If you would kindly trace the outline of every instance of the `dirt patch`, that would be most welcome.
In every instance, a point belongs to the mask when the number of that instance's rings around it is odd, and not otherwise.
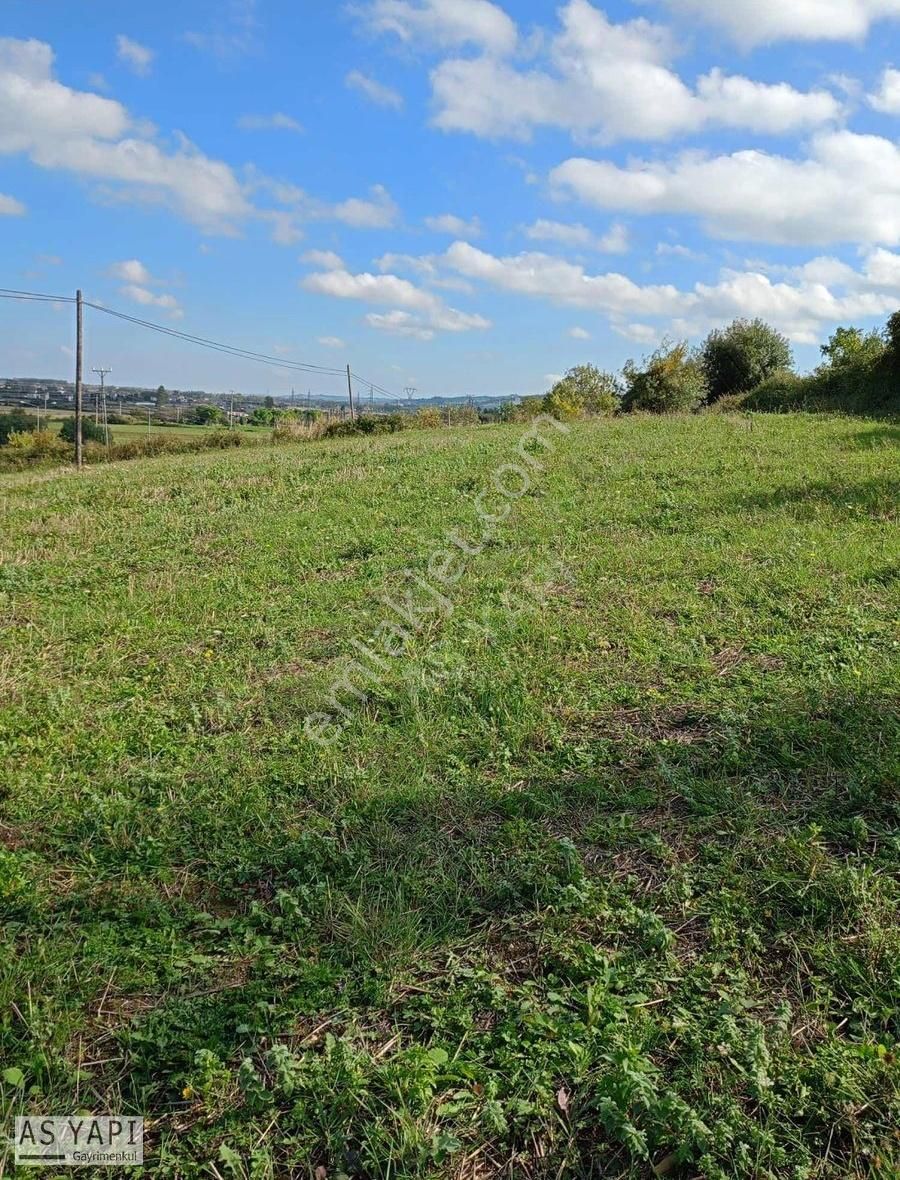
[[[15,852],[26,846],[26,840],[19,830],[0,822],[0,846],[10,852]]]
[[[726,647],[712,657],[712,663],[718,677],[724,677],[745,662],[744,647]]]
[[[687,745],[707,740],[712,735],[712,727],[708,719],[689,706],[672,706],[656,709],[621,709],[614,712],[606,724],[607,732],[604,736],[616,738],[635,736],[647,740],[668,742]]]

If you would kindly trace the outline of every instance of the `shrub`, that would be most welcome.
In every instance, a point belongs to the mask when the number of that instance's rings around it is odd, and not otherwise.
[[[0,457],[0,469],[9,470],[23,469],[35,463],[66,459],[72,455],[72,449],[58,435],[47,430],[26,430],[11,433]]]
[[[544,403],[544,397],[523,397],[519,403],[512,409],[512,420],[518,422],[525,422],[530,421],[545,412]]]
[[[325,425],[317,432],[308,437],[347,437],[357,435],[363,435],[393,433],[404,428],[407,422],[406,418],[400,414],[390,415],[363,415],[351,420],[334,421]]]
[[[96,423],[90,418],[85,416],[82,420],[82,439],[83,443],[92,442],[106,443],[106,433],[104,427]],[[59,437],[71,444],[75,444],[76,420],[73,416],[64,421],[59,432]]]
[[[425,429],[437,428],[443,425],[443,419],[440,411],[435,407],[420,407],[413,416],[411,424],[416,428]]]
[[[655,413],[667,413],[697,409],[707,397],[707,387],[704,371],[699,359],[691,355],[685,342],[673,343],[665,342],[644,361],[643,368],[639,368],[631,361],[627,362],[623,370],[626,386],[621,408],[626,411],[643,411]]]
[[[724,329],[712,331],[701,348],[700,357],[708,388],[708,400],[712,402],[727,394],[747,392],[757,386],[775,372],[790,370],[793,362],[792,350],[786,337],[758,318],[753,320],[737,319]]]
[[[741,397],[741,407],[746,410],[754,410],[772,412],[786,412],[805,408],[805,404],[810,394],[811,378],[803,377],[789,371],[780,371],[773,374],[751,391]]]
[[[592,364],[584,364],[568,370],[565,376],[556,383],[542,400],[542,410],[562,420],[577,418],[587,414],[609,416],[617,412],[622,396],[621,386],[614,375],[600,370]]]
[[[36,421],[32,416],[21,410],[13,410],[6,413],[0,414],[0,445],[5,445],[8,441],[11,434],[32,431]]]

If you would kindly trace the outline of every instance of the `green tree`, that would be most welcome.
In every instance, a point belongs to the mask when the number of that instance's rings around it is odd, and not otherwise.
[[[651,356],[645,359],[641,368],[630,360],[623,368],[626,389],[622,402],[622,409],[628,411],[643,411],[655,413],[667,413],[697,409],[706,399],[708,391],[704,369],[699,358],[691,354],[686,342],[672,343],[665,340]]]
[[[829,367],[836,369],[859,363],[865,364],[877,361],[884,353],[886,345],[883,334],[877,331],[864,332],[863,329],[839,327],[820,350]]]
[[[274,425],[281,415],[276,411],[270,408],[260,407],[255,407],[249,419],[250,424],[263,426],[268,425]]]
[[[762,320],[757,318],[752,320],[736,319],[728,327],[711,332],[701,348],[700,356],[708,388],[708,400],[712,402],[727,394],[746,392],[755,387],[776,371],[791,370],[793,362],[792,350],[787,338]]]
[[[162,384],[157,388],[156,395],[156,407],[161,408],[168,404],[169,400],[169,396],[168,392]]]
[[[264,407],[269,410],[274,410],[275,406],[275,401],[273,397],[268,394],[264,399]]]
[[[569,369],[564,377],[555,383],[543,400],[543,409],[558,418],[563,419],[576,418],[586,414],[595,415],[611,415],[618,409],[622,395],[620,384],[614,375],[600,370],[592,364],[584,364]]]
[[[199,405],[194,408],[193,415],[194,420],[197,424],[204,425],[219,425],[224,424],[226,420],[226,416],[223,410],[219,407],[208,405]]]

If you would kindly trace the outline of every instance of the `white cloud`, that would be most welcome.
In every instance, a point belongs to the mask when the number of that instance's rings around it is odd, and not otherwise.
[[[579,326],[574,326],[568,330],[569,337],[573,339],[585,341],[591,339],[591,334],[585,329]]]
[[[515,23],[501,8],[487,0],[372,0],[368,4],[357,5],[355,10],[371,31],[396,35],[405,44],[441,49],[475,46],[491,53],[508,53],[515,49],[518,37]]]
[[[343,349],[347,347],[346,343],[342,338],[335,336],[323,336],[318,338],[318,343],[323,347],[337,349]]]
[[[143,77],[149,75],[155,55],[154,51],[123,34],[119,34],[116,39],[116,51],[119,61],[126,65],[133,73]]]
[[[304,130],[302,124],[292,117],[282,112],[276,112],[269,115],[255,115],[247,114],[240,116],[237,122],[237,126],[240,130],[251,131],[284,130],[300,133]]]
[[[656,253],[659,256],[670,256],[682,258],[688,260],[700,260],[703,256],[683,244],[674,243],[661,242],[657,244]]]
[[[389,228],[395,224],[400,210],[383,185],[374,185],[370,191],[371,199],[350,198],[333,206],[330,213],[333,218],[355,228]]]
[[[643,345],[651,346],[659,342],[660,338],[659,330],[651,325],[635,322],[631,323],[613,325],[615,330],[619,335]]]
[[[717,236],[797,245],[841,242],[899,244],[900,240],[900,146],[887,139],[841,131],[814,136],[807,157],[797,160],[757,150],[741,151],[725,156],[686,155],[668,163],[632,161],[624,168],[610,162],[573,158],[554,169],[550,178],[556,189],[602,209],[645,213],[689,214],[701,218],[708,231]]]
[[[404,99],[398,91],[371,78],[357,70],[353,70],[348,73],[345,78],[346,85],[364,95],[373,104],[389,109],[402,110],[404,106]]]
[[[554,242],[567,247],[617,254],[626,253],[630,246],[628,228],[620,223],[614,223],[605,234],[599,236],[582,224],[578,223],[565,223],[544,219],[540,219],[524,229],[524,233],[530,240]]]
[[[364,318],[369,326],[393,335],[424,340],[434,339],[435,331],[429,327],[420,319],[407,312],[398,309],[387,313],[367,313]]]
[[[388,314],[373,313],[366,318],[372,327],[405,335],[417,335],[424,340],[426,332],[433,335],[435,331],[459,332],[490,327],[490,322],[480,315],[463,312],[447,306],[439,296],[393,274],[350,273],[346,270],[329,270],[308,275],[300,283],[308,291],[337,298],[357,300],[375,306],[382,305],[391,309]]]
[[[771,85],[714,70],[691,87],[670,68],[676,50],[668,30],[642,19],[616,24],[586,0],[569,0],[559,11],[562,30],[546,40],[542,67],[525,69],[489,56],[445,60],[432,72],[432,86],[437,108],[433,123],[444,130],[463,131],[490,138],[507,137],[527,139],[536,126],[561,127],[579,138],[605,143],[625,138],[663,140],[711,126],[744,128],[770,134],[820,126],[837,118],[841,112],[840,102],[828,91],[801,92],[785,83]]]
[[[425,226],[433,232],[458,237],[479,237],[482,231],[481,223],[477,216],[467,220],[455,215],[447,213],[438,216],[426,217],[424,221]]]
[[[537,297],[545,297],[563,305],[601,310],[617,314],[639,311],[662,315],[676,312],[681,306],[681,294],[672,286],[640,287],[623,274],[613,273],[592,276],[585,273],[583,266],[543,253],[531,252],[500,258],[463,242],[454,242],[445,255],[446,264],[468,278],[487,282],[499,289]]]
[[[119,289],[123,297],[141,305],[159,308],[168,312],[172,319],[182,319],[183,313],[177,300],[173,295],[166,293],[155,293],[140,285],[128,284]]]
[[[445,263],[468,277],[502,290],[544,300],[561,306],[585,308],[605,314],[615,330],[644,344],[667,333],[697,336],[738,316],[766,318],[798,342],[819,340],[824,330],[838,324],[883,317],[896,308],[900,297],[900,255],[883,249],[870,250],[858,271],[835,259],[819,258],[786,273],[784,281],[773,282],[769,275],[752,270],[724,270],[715,283],[700,283],[683,290],[671,285],[640,285],[620,273],[588,274],[583,267],[546,254],[530,253],[501,258],[459,241],[446,252]]]
[[[187,31],[183,36],[184,42],[224,63],[256,51],[258,46],[257,0],[224,0],[216,6],[217,16],[205,31]]]
[[[120,280],[126,283],[147,286],[157,282],[143,263],[135,258],[114,263],[107,269],[110,277]]]
[[[318,267],[324,270],[345,270],[345,265],[343,259],[336,253],[332,251],[316,250],[310,250],[303,255],[301,260],[309,265]]]
[[[0,216],[20,216],[25,214],[26,210],[26,206],[19,200],[11,196],[0,193]]]
[[[900,0],[726,0],[665,0],[670,8],[692,17],[698,16],[723,30],[742,46],[749,47],[785,39],[863,41],[873,23],[881,19],[900,17]]]
[[[159,308],[168,312],[172,319],[182,319],[183,312],[177,299],[169,293],[153,291],[149,288],[165,286],[168,281],[153,276],[144,263],[137,259],[129,259],[112,263],[105,272],[109,277],[119,281],[123,284],[119,289],[121,296],[142,306]]]
[[[900,115],[900,71],[893,68],[886,68],[882,74],[878,91],[867,96],[869,104],[876,110],[884,114]]]
[[[627,253],[630,248],[630,238],[628,228],[621,223],[614,223],[606,233],[597,242],[595,248],[602,253],[621,254]]]
[[[126,186],[115,191],[120,198],[164,204],[203,227],[217,232],[233,231],[233,223],[253,212],[235,175],[227,164],[208,158],[182,137],[172,151],[143,136],[141,127],[117,101],[66,87],[53,78],[53,50],[43,42],[0,39],[0,154],[26,154],[39,167],[68,171],[112,185]]]
[[[248,220],[266,222],[275,241],[289,246],[304,235],[298,224],[305,220],[329,219],[360,227],[384,228],[394,223],[399,212],[383,186],[374,186],[369,198],[353,198],[333,205],[314,199],[295,186],[265,176],[249,165],[239,176],[226,162],[210,158],[178,132],[172,145],[160,141],[146,123],[134,119],[120,102],[92,93],[76,91],[53,78],[53,49],[44,42],[0,38],[0,154],[25,154],[37,167],[66,171],[93,182],[97,194],[107,201],[166,207],[210,233],[234,236]],[[262,192],[275,206],[254,200]]]
[[[427,279],[431,279],[438,276],[437,255],[429,255],[417,256],[406,254],[389,252],[375,260],[375,264],[381,272],[390,272],[398,270],[404,270],[413,272]]]
[[[407,309],[432,311],[440,302],[438,298],[407,280],[392,274],[373,274],[366,272],[355,275],[346,270],[329,270],[325,272],[311,274],[301,281],[306,290],[339,298],[360,300],[374,304],[385,304]]]
[[[381,272],[405,271],[418,275],[431,287],[441,289],[467,293],[471,293],[473,289],[468,281],[457,276],[441,273],[438,266],[439,256],[433,255],[414,256],[407,254],[390,252],[375,260],[375,264]]]

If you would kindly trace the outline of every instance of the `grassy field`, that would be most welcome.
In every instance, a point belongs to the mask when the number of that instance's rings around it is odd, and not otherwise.
[[[706,417],[585,423],[536,451],[528,493],[503,501],[491,478],[517,455],[523,427],[487,427],[185,456],[0,480],[0,902],[6,919],[0,957],[0,1098],[5,1119],[19,1112],[144,1113],[154,1174],[165,1177],[525,1177],[894,1178],[900,1173],[898,1114],[900,667],[899,428],[873,422],[812,416]],[[434,559],[450,532],[471,551],[454,585],[434,593]],[[418,598],[392,658],[370,656],[412,584]],[[320,712],[345,722],[328,746],[311,740],[307,717]],[[350,658],[369,666],[365,692],[333,691]],[[507,517],[485,533],[477,497],[484,509]]]
[[[181,438],[208,435],[215,427],[192,424],[173,423],[164,425],[153,419],[150,428],[149,434]],[[53,433],[58,433],[63,422],[74,415],[72,411],[55,409],[47,414],[40,410],[31,407],[8,406],[0,408],[0,414],[15,409],[28,414],[38,420]],[[146,438],[148,434],[148,430],[145,410],[143,421],[139,421],[110,425],[110,433],[112,441],[117,442]],[[235,429],[254,434],[271,433],[271,427],[247,426],[237,425]],[[89,409],[85,416],[90,422],[94,421],[93,412]]]

